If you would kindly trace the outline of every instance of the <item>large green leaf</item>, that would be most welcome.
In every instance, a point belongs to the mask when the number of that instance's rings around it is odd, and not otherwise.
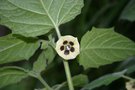
[[[0,13],[1,19],[0,23],[5,25],[11,28],[15,34],[20,34],[26,36],[33,36],[31,37],[42,35],[48,32],[53,28],[58,28],[59,25],[63,23],[67,22],[73,19],[77,15],[81,12],[81,8],[83,7],[83,0],[0,0]]]
[[[85,70],[86,69],[90,67],[93,68],[91,67],[97,68],[102,65],[109,64],[114,62],[123,60],[131,56],[135,55],[135,43],[129,39],[113,31],[111,27],[111,29],[103,29],[93,28],[92,31],[88,31],[82,38],[81,43],[81,51],[79,60],[80,64],[84,66]]]
[[[129,4],[127,5],[123,11],[121,16],[120,19],[125,19],[131,21],[135,21],[135,0],[130,0]]]
[[[36,41],[28,41],[26,42],[20,39],[17,39],[17,38],[10,35],[2,37],[0,37],[0,64],[7,63],[11,62],[18,61],[25,59],[27,60],[32,56],[39,46],[39,43]],[[26,38],[27,40],[29,39],[27,38]]]
[[[17,69],[13,68],[3,67],[5,68],[1,68],[0,71],[0,88],[1,88],[8,85],[16,83],[20,81],[28,76],[27,73],[26,73],[22,70]]]
[[[33,70],[39,73],[44,70],[45,70],[48,65],[52,62],[56,54],[52,47],[48,46],[49,47],[42,51],[42,52],[38,58],[39,59],[35,62],[33,66]]]
[[[91,90],[97,87],[105,85],[108,85],[114,81],[122,77],[122,75],[127,71],[125,70],[120,72],[119,72],[106,75],[99,78],[84,86],[81,90]]]

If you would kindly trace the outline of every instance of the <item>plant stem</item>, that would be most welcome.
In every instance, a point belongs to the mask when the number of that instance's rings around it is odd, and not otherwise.
[[[64,66],[67,79],[69,90],[74,90],[73,84],[71,76],[71,74],[69,66],[68,61],[64,60],[63,61]],[[59,29],[56,25],[55,27],[58,38],[62,37],[61,36],[61,34]]]
[[[70,71],[68,61],[63,61],[64,65],[67,78],[67,81],[69,86],[69,90],[74,90],[73,84]]]
[[[122,77],[130,81],[131,81],[135,82],[135,79],[132,78],[124,75],[122,75]]]
[[[55,27],[58,38],[62,37],[61,36],[61,34],[59,29],[56,25]]]
[[[47,89],[48,90],[53,90],[42,77],[39,75],[37,78]]]

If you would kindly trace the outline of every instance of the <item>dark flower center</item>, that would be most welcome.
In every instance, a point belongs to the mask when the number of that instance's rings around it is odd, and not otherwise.
[[[64,50],[64,54],[67,55],[71,54],[70,53],[70,52],[74,52],[75,50],[74,46],[73,48],[74,43],[71,41],[68,42],[66,39],[63,43],[63,44],[60,48],[61,52],[62,51]]]
[[[65,50],[64,53],[66,55],[68,55],[70,53],[69,50]]]
[[[72,46],[69,45],[65,46],[66,51],[67,50],[70,50],[72,48],[70,47]]]

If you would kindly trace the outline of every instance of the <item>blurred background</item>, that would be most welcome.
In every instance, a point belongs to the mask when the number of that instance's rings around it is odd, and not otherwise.
[[[62,35],[66,35],[69,34],[78,37],[79,41],[83,35],[94,26],[94,27],[105,28],[114,27],[116,32],[117,32],[129,38],[134,41],[135,41],[135,0],[84,0],[84,6],[82,10],[82,13],[79,15],[73,20],[60,26],[60,28]],[[126,60],[122,62],[118,62],[111,64],[103,66],[97,69],[92,68],[88,70],[84,71],[82,67],[77,63],[77,60],[70,62],[71,71],[73,76],[82,73],[87,74],[89,78],[89,82],[103,75],[122,70],[125,68],[128,68],[128,66],[135,65],[135,57],[131,57]],[[55,60],[53,62],[42,75],[43,75],[48,83],[52,86],[56,84],[61,83],[66,80],[63,64],[60,59],[56,54]],[[40,82],[33,78],[29,77],[16,84],[10,85],[4,88],[0,89],[1,90],[33,90],[36,88],[42,88],[42,86]],[[125,85],[125,80],[123,79],[119,79],[107,86],[103,86],[95,89],[93,90],[126,90]],[[4,65],[15,65],[20,66],[26,68],[31,68],[33,62],[37,57],[40,51],[41,50],[37,50],[37,51],[33,57],[28,61],[23,61],[14,63],[6,64]],[[0,36],[3,36],[8,34],[11,33],[11,30],[4,26],[0,25]],[[133,73],[128,76],[135,78],[135,73]],[[64,90],[68,90],[66,87],[62,89]],[[76,90],[78,90],[81,88],[76,88]],[[41,38],[43,37],[38,37]]]

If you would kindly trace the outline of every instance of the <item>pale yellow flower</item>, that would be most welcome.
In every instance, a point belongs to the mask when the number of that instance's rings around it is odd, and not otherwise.
[[[131,82],[127,82],[126,85],[127,90],[135,90],[135,82],[129,81]]]
[[[59,56],[60,56],[66,60],[70,60],[76,58],[76,57],[80,52],[80,48],[79,43],[77,38],[69,35],[65,35],[67,36],[61,36],[61,37],[56,43],[56,50]]]

